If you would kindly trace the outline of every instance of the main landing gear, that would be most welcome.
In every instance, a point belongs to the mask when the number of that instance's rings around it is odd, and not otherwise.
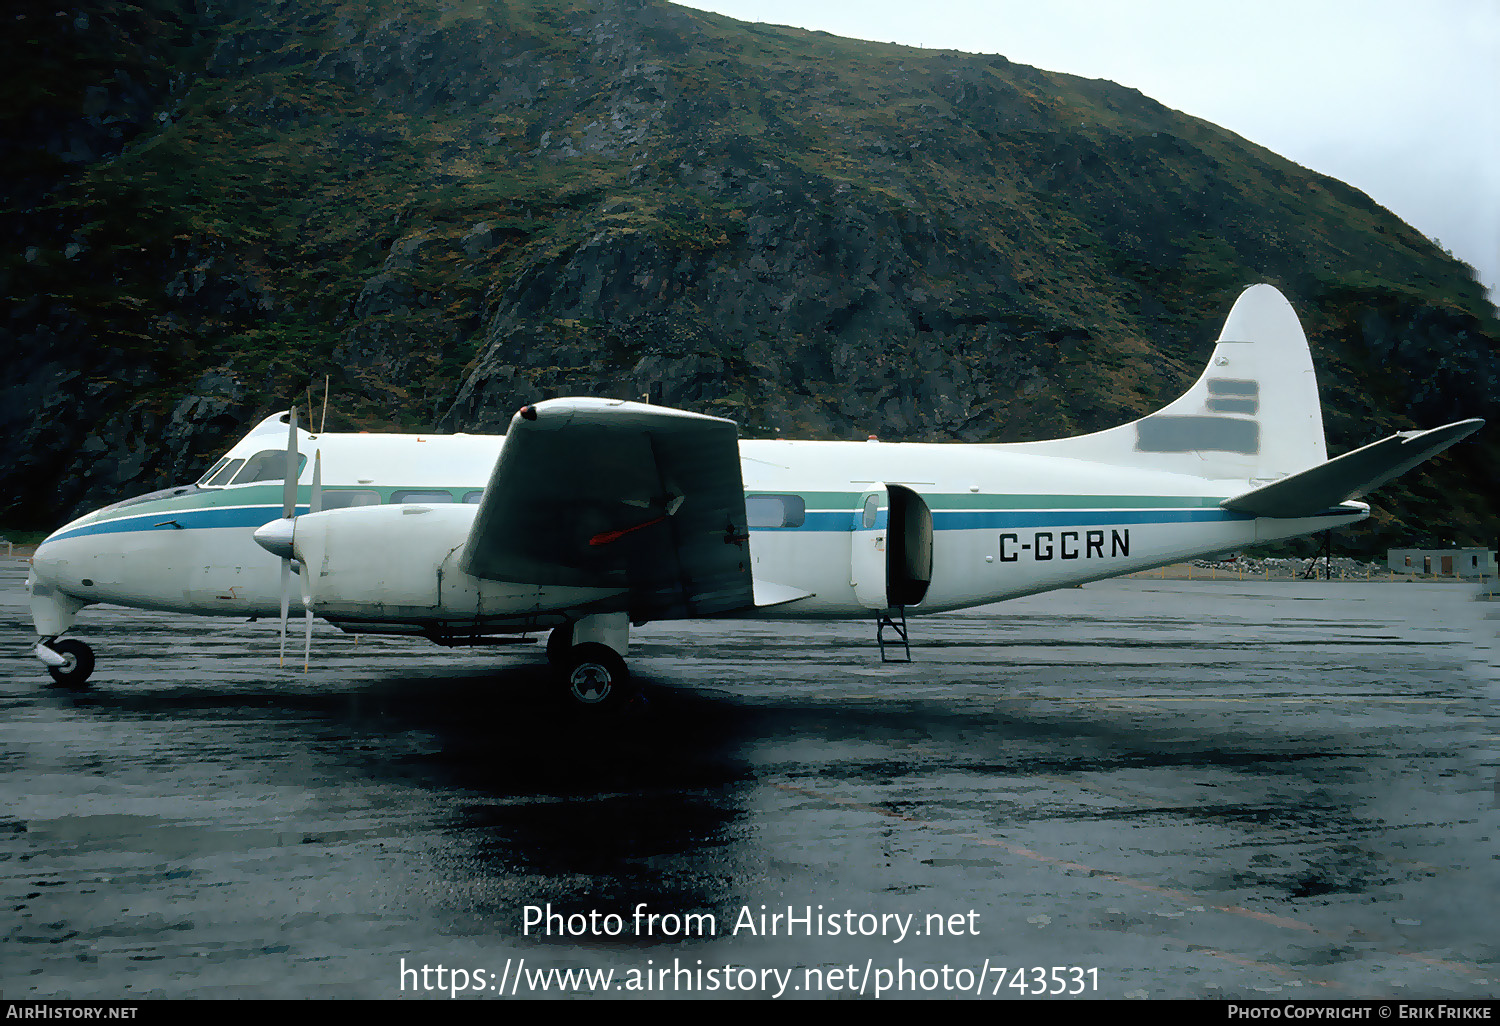
[[[46,664],[49,674],[58,685],[71,688],[83,687],[95,668],[94,652],[86,643],[74,638],[47,638],[37,643],[33,653]]]
[[[636,694],[622,654],[628,647],[629,623],[625,613],[592,615],[554,629],[547,640],[547,655],[565,697],[571,704],[590,709],[613,709],[625,705]]]

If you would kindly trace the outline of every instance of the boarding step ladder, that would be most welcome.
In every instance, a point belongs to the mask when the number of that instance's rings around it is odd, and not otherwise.
[[[881,613],[877,621],[877,644],[881,652],[882,662],[911,662],[911,656],[904,607],[894,607]],[[887,649],[896,650],[900,655],[889,655]],[[893,636],[887,637],[886,633],[889,628]]]

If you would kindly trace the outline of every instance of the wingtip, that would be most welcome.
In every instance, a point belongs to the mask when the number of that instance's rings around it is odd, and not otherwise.
[[[1474,433],[1485,424],[1484,420],[1479,418],[1471,418],[1458,421],[1418,434],[1422,437],[1443,436],[1456,442]]]

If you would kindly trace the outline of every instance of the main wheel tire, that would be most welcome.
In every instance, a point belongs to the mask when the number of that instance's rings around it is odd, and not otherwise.
[[[95,666],[95,659],[91,648],[85,643],[76,639],[68,638],[52,642],[47,646],[64,658],[65,662],[62,666],[48,667],[48,672],[58,685],[74,688],[84,686]]]
[[[623,659],[609,647],[598,643],[585,643],[571,648],[559,667],[565,693],[573,705],[594,709],[618,707],[628,700],[631,693],[630,676]]]
[[[546,644],[546,655],[549,662],[556,670],[562,668],[568,652],[571,648],[574,630],[573,623],[569,622],[554,628],[549,634]]]

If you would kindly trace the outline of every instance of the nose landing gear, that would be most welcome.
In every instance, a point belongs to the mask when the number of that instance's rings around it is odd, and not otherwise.
[[[46,664],[48,671],[55,683],[64,687],[74,688],[83,687],[94,670],[95,660],[93,651],[86,643],[74,638],[48,638],[38,642],[33,653]]]

